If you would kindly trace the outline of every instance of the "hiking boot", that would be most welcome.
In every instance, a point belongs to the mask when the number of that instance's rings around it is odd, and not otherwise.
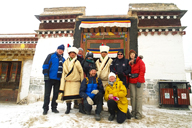
[[[95,117],[96,120],[99,121],[101,120],[100,114],[96,114]]]
[[[137,115],[136,114],[135,119],[142,119],[142,116],[141,115]]]
[[[49,111],[45,110],[43,111],[43,115],[47,115],[47,112]]]
[[[56,113],[60,113],[59,112],[57,109],[53,109],[52,112]]]
[[[111,114],[108,118],[109,121],[113,121],[115,117],[114,113],[113,115]]]
[[[66,109],[65,114],[69,114],[71,109],[71,103],[67,103],[67,111]]]

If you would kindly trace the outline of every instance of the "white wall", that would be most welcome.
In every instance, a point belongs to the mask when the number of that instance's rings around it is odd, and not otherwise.
[[[32,65],[33,60],[28,60],[24,61],[22,73],[22,77],[21,75],[22,79],[21,85],[20,100],[21,100],[26,97],[28,96],[29,87],[30,81],[30,76]]]
[[[39,39],[37,44],[35,53],[33,61],[31,76],[32,77],[43,77],[42,70],[42,66],[45,60],[48,55],[48,54],[52,53],[56,51],[58,46],[62,44],[66,45],[65,46],[64,56],[65,60],[68,56],[66,48],[67,50],[67,44],[70,44],[72,47],[73,41],[73,37],[63,37],[51,38],[45,37],[47,38],[41,38]]]
[[[145,78],[148,79],[162,79],[181,80],[186,80],[185,67],[184,56],[182,40],[182,36],[178,34],[173,36],[170,32],[168,35],[162,35],[164,34],[158,35],[156,34],[152,36],[150,33],[146,36],[143,34],[139,36],[138,37],[138,49],[139,55],[143,55],[144,57],[143,59],[146,65],[146,74]]]

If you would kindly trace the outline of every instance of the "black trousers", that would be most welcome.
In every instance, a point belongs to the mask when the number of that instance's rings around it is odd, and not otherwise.
[[[95,115],[96,114],[100,114],[102,110],[103,98],[103,94],[99,92],[100,93],[97,93],[93,99],[92,99],[94,103],[94,105],[96,105]],[[84,99],[83,102],[85,111],[90,112],[91,112],[92,108],[92,105],[88,104],[87,99]]]
[[[48,79],[50,80],[46,80],[45,83],[45,87],[44,100],[43,109],[47,111],[49,110],[49,109],[50,96],[51,92],[53,86],[53,96],[51,106],[52,110],[57,108],[57,104],[56,101],[58,97],[59,90],[60,84],[60,80]]]
[[[124,113],[121,111],[119,109],[116,102],[115,101],[111,99],[112,100],[108,100],[107,102],[108,108],[108,110],[111,115],[115,115],[116,110],[117,112],[117,122],[119,123],[123,123],[126,119],[126,113]]]

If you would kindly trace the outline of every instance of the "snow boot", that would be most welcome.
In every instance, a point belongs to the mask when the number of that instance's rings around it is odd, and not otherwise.
[[[48,110],[44,110],[43,113],[43,115],[47,115]]]
[[[60,112],[56,109],[52,109],[52,112],[57,113],[58,113]]]
[[[79,109],[78,101],[76,100],[74,100],[74,109]]]
[[[66,103],[67,105],[67,111],[66,109],[65,114],[69,114],[71,109],[71,103]]]
[[[84,112],[83,104],[81,102],[79,105],[79,112],[83,114],[86,114],[85,110]]]
[[[100,114],[96,114],[95,117],[96,120],[99,121],[101,120],[101,118]]]
[[[127,115],[127,119],[131,119],[132,115],[129,111],[129,109],[128,109],[127,113],[126,117]]]
[[[113,121],[115,117],[115,115],[114,114],[110,114],[110,116],[108,118],[109,121]]]

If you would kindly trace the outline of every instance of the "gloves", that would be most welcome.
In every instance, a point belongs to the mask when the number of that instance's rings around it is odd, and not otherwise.
[[[141,87],[141,83],[137,82],[137,88],[140,88]]]
[[[87,99],[87,101],[89,105],[93,105],[94,103],[92,99],[88,96]]]
[[[91,93],[96,95],[99,91],[100,90],[93,90]]]
[[[113,98],[114,101],[118,101],[120,99],[117,97],[113,97]]]
[[[55,101],[58,103],[62,103],[65,102],[61,99],[63,99],[63,93],[59,93],[58,95],[58,99]]]
[[[140,75],[136,73],[134,74],[130,74],[128,75],[132,78],[136,78]]]
[[[44,75],[44,81],[49,80],[49,76],[48,75]]]

